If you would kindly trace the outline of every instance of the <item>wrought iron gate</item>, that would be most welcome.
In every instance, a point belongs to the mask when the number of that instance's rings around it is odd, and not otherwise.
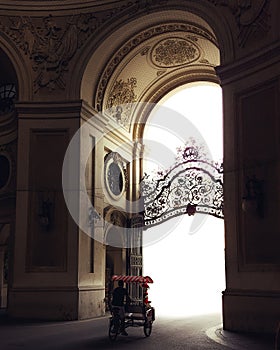
[[[178,149],[178,154],[175,164],[169,169],[165,171],[159,171],[153,176],[145,174],[141,184],[141,192],[144,203],[144,223],[146,228],[159,224],[176,216],[184,214],[192,215],[196,212],[212,215],[219,218],[223,218],[223,165],[208,159],[202,146],[196,145],[194,140],[190,141],[192,142],[182,149]]]

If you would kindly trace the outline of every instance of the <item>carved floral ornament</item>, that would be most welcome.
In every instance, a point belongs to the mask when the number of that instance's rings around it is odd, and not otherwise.
[[[171,67],[178,66],[192,62],[198,60],[200,55],[200,51],[198,47],[191,42],[182,38],[170,38],[162,41],[157,44],[152,50],[151,55],[151,59],[154,64],[160,67]]]
[[[110,91],[108,100],[107,105],[107,111],[110,115],[112,117],[119,123],[124,126],[126,126],[131,118],[130,116],[132,111],[133,103],[135,103],[137,99],[137,95],[135,93],[135,89],[137,85],[137,80],[134,76],[126,80],[120,79],[116,81]]]

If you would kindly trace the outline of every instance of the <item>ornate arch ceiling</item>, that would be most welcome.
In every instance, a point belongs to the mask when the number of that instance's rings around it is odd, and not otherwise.
[[[178,22],[172,21],[163,24],[152,26],[137,34],[123,44],[116,52],[107,64],[99,81],[95,102],[96,109],[101,110],[122,125],[128,132],[135,118],[134,110],[138,102],[156,102],[165,94],[176,87],[189,81],[202,80],[215,80],[216,74],[214,68],[219,64],[220,56],[216,38],[209,28],[198,23],[190,22]]]

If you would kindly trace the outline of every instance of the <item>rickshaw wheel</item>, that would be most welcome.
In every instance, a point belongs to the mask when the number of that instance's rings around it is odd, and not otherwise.
[[[109,328],[109,333],[108,331],[109,338],[111,341],[115,341],[116,340],[118,333],[119,335],[120,327],[121,325],[119,319],[117,324],[116,325],[116,320],[111,319],[113,320],[110,321]]]
[[[146,323],[145,321],[144,328],[144,333],[146,337],[149,337],[151,335],[152,329],[152,323],[151,321],[147,321]]]

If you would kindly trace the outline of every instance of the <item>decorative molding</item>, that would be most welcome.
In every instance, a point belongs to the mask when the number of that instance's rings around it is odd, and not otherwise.
[[[270,28],[269,22],[270,18],[268,11],[270,0],[247,0],[243,1],[239,0],[207,0],[217,6],[223,6],[227,7],[235,18],[236,23],[239,29],[238,39],[238,43],[240,47],[244,47],[251,37],[255,34],[263,32],[263,34],[267,33]]]
[[[104,67],[103,73],[99,81],[96,94],[95,107],[98,111],[102,110],[104,100],[104,96],[108,83],[114,72],[116,68],[125,56],[129,54],[132,50],[147,40],[162,34],[168,33],[185,32],[193,35],[190,35],[190,41],[193,36],[200,36],[208,40],[214,44],[214,45],[218,46],[217,40],[210,32],[191,23],[177,23],[170,23],[162,25],[158,25],[150,28],[147,30],[136,35],[123,45],[110,60],[105,68]],[[150,47],[145,47],[141,53],[141,55],[146,55]]]
[[[151,60],[154,65],[165,68],[174,67],[183,65],[188,64],[195,61],[199,59],[200,55],[200,51],[198,47],[193,43],[185,39],[181,38],[169,38],[163,40],[155,45],[151,52]]]
[[[244,79],[247,75],[251,75],[262,69],[266,66],[278,65],[279,61],[280,53],[280,43],[278,41],[272,45],[264,48],[261,52],[259,51],[246,56],[246,57],[225,66],[221,66],[216,68],[216,72],[222,81],[222,84],[226,84],[231,83],[240,79]]]
[[[131,77],[125,81],[122,79],[116,81],[113,86],[109,94],[109,98],[106,106],[109,113],[117,122],[126,127],[131,119],[131,112],[133,103],[135,103],[137,99],[137,95],[135,93],[135,89],[137,86],[137,78]]]

